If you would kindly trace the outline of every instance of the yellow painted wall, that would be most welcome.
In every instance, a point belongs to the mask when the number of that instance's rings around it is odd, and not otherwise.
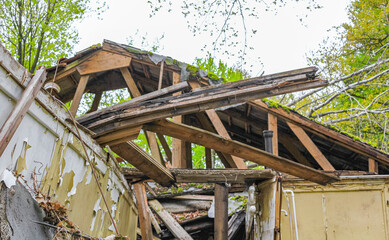
[[[342,181],[329,185],[323,186],[303,181],[284,181],[283,188],[293,190],[295,194],[296,212],[299,240],[305,240],[320,239],[327,240],[343,239],[364,240],[370,239],[379,240],[389,240],[389,177],[373,177],[369,178],[351,177],[343,178]],[[282,212],[281,223],[281,229],[282,239],[291,239],[295,239],[293,223],[293,238],[291,236],[289,215],[285,216]],[[282,206],[293,218],[292,201],[291,194],[287,194],[289,201],[284,196]]]

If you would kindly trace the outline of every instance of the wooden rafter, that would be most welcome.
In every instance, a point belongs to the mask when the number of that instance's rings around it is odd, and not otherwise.
[[[170,148],[167,142],[166,141],[166,140],[162,134],[157,134],[157,136],[164,150],[167,157],[167,159],[171,164],[172,162],[172,153]]]
[[[174,178],[170,171],[166,168],[159,162],[150,156],[141,148],[133,142],[129,141],[130,142],[120,143],[121,144],[111,146],[112,150],[121,157],[143,172],[149,177],[155,181],[163,186],[170,186],[174,182]]]
[[[321,166],[323,170],[328,171],[335,171],[335,169],[327,159],[322,153],[316,145],[311,139],[305,132],[302,128],[292,123],[288,122],[287,123],[288,125],[300,141],[306,148],[319,165]]]
[[[304,129],[317,135],[327,140],[338,144],[341,146],[351,150],[369,158],[371,158],[381,163],[389,166],[389,157],[383,153],[363,143],[358,141],[354,141],[352,138],[330,129],[320,124],[310,120],[301,115],[290,112],[290,113],[281,108],[274,108],[268,107],[265,103],[260,100],[256,100],[248,102],[252,106],[262,110],[273,114],[286,121],[292,122],[296,125],[300,126]]]
[[[70,108],[70,113],[74,116],[76,116],[77,111],[83,94],[84,94],[85,89],[89,79],[89,75],[88,75],[81,76],[81,77],[77,87],[75,94],[73,98],[73,101]]]
[[[271,114],[268,114],[268,129],[272,131],[273,131],[273,135],[272,142],[273,148],[272,150],[274,155],[279,155],[278,150],[278,132],[277,121],[277,117]],[[248,106],[250,106],[249,104]]]
[[[326,184],[338,180],[338,178],[324,173],[306,166],[281,157],[277,156],[271,154],[243,143],[223,138],[213,133],[201,129],[186,125],[172,122],[165,120],[160,120],[143,126],[148,130],[156,132],[185,140],[189,140],[194,143],[226,153],[241,157],[248,160],[274,169],[278,171],[284,172],[315,182],[322,184]]]

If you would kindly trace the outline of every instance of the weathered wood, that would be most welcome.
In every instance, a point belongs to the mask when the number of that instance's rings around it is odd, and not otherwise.
[[[182,124],[175,123],[164,120],[160,120],[143,126],[144,128],[156,132],[185,140],[189,140],[194,143],[226,153],[235,155],[256,163],[272,168],[278,171],[284,172],[315,182],[322,184],[333,182],[338,180],[338,178],[308,167],[303,165],[281,157],[273,155],[264,151],[240,142],[223,138],[218,135],[212,133],[205,130]]]
[[[187,240],[191,240],[192,238],[181,226],[178,222],[174,220],[174,219],[163,207],[157,200],[151,200],[153,201],[149,201],[149,203],[150,207],[154,210],[174,236],[179,239]]]
[[[275,217],[274,222],[275,220],[274,236],[274,240],[280,240],[281,238],[281,228],[280,230],[281,224],[281,217],[282,199],[282,182],[280,178],[278,178],[276,182],[275,202]]]
[[[81,75],[85,75],[100,72],[116,69],[129,66],[131,61],[131,57],[129,57],[105,51],[99,51],[93,56],[89,58],[85,61],[76,67],[78,71]]]
[[[172,155],[172,167],[175,168],[186,168],[185,142],[179,139],[173,137],[172,142],[172,150],[173,148]],[[173,72],[173,77],[172,82],[173,80],[173,86],[179,84],[180,82],[180,74]],[[183,116],[179,115],[178,116],[174,116],[173,119],[174,122],[183,123]],[[173,94],[175,96],[182,94],[180,93],[182,92],[178,92]]]
[[[156,235],[160,235],[162,232],[162,231],[159,224],[154,215],[152,212],[153,211],[149,211],[150,218],[152,226],[153,226],[155,231],[158,234]]]
[[[84,92],[89,79],[89,75],[83,75],[85,76],[81,76],[75,94],[73,98],[73,101],[70,108],[70,113],[74,116],[76,115],[81,99]]]
[[[214,239],[217,240],[224,240],[228,239],[228,187],[224,184],[216,184],[215,187],[215,202],[214,207],[215,205],[214,232]]]
[[[102,96],[102,92],[98,92],[97,94],[96,92],[91,108],[88,112],[89,114],[89,112],[93,112],[97,110]]]
[[[305,117],[299,114],[291,112],[286,111],[281,108],[272,108],[267,106],[263,101],[259,100],[247,102],[252,106],[265,111],[273,114],[285,120],[293,123],[301,127],[306,130],[315,134],[327,140],[335,143],[350,150],[377,161],[385,165],[389,165],[389,156],[382,152],[374,148],[369,145],[359,141],[354,141],[351,137],[347,136],[328,128]]]
[[[214,196],[206,195],[183,195],[181,196],[176,196],[171,198],[175,199],[179,199],[190,200],[207,201],[212,201],[214,200]]]
[[[139,90],[136,85],[136,84],[129,71],[127,67],[123,67],[125,68],[120,68],[120,70],[122,74],[128,88],[133,98],[140,97],[141,95],[140,91]]]
[[[142,183],[138,183],[133,185],[133,189],[134,189],[137,202],[138,213],[139,219],[139,223],[141,230],[142,239],[148,240],[152,240],[153,238],[150,215],[149,207],[148,207],[146,194],[145,187]]]
[[[149,131],[145,131],[146,140],[147,140],[149,148],[150,148],[151,154],[153,158],[163,165],[164,165],[164,163],[162,155],[159,148],[159,145],[156,138],[155,133]]]
[[[157,136],[164,150],[167,157],[167,161],[171,163],[172,163],[172,153],[168,144],[166,141],[166,140],[162,134],[157,134]]]
[[[219,117],[214,109],[209,109],[205,111],[205,112],[217,133],[221,136],[228,139],[232,139],[231,138],[223,124]],[[230,159],[233,161],[229,164],[235,167],[242,169],[246,169],[247,168],[245,164],[243,159],[235,156],[225,156],[225,157],[227,161]],[[200,88],[200,84],[197,82],[192,81],[188,84],[193,88],[191,89],[196,89]],[[204,122],[208,120],[202,119],[201,119],[202,125],[207,123]]]
[[[310,153],[312,156],[325,171],[334,171],[335,169],[327,159],[321,152],[319,149],[306,133],[302,128],[292,123],[288,122],[287,123],[288,125],[300,141],[306,148]]]
[[[158,85],[158,89],[159,91],[162,87],[163,73],[164,65],[164,61],[161,62],[160,72]]]
[[[278,132],[277,121],[277,117],[271,114],[268,114],[268,130],[274,131],[273,132],[272,144],[273,148],[273,154],[278,156],[279,155],[278,150]]]
[[[264,80],[267,78],[263,78],[252,80],[244,80],[212,87],[203,88],[177,96],[167,97],[140,103],[122,105],[117,111],[103,114],[98,111],[85,115],[77,120],[82,124],[91,129],[98,134],[109,131],[114,131],[119,128],[123,128],[128,127],[134,124],[138,125],[158,119],[191,113],[199,112],[218,107],[240,103],[255,98],[260,98],[322,86],[327,84],[325,81],[307,78],[305,74],[289,77]],[[117,122],[120,118],[120,123]]]
[[[378,174],[379,173],[378,170],[378,163],[374,160],[370,158],[368,160],[368,171],[372,173]]]
[[[139,236],[142,236],[141,230],[138,228],[137,227],[136,231]],[[160,240],[160,238],[153,236],[153,240]]]
[[[245,215],[246,215],[245,211],[241,210],[242,211],[236,212],[234,213],[228,222],[228,240],[231,240],[236,238],[234,237],[238,237],[237,234],[241,228],[243,228],[244,223],[245,219]]]
[[[117,145],[111,146],[111,148],[114,152],[140,170],[145,174],[156,182],[164,186],[170,186],[174,182],[174,178],[170,171],[163,166],[153,158],[147,154],[144,150],[134,143],[132,142],[124,142],[126,143],[121,143]]]
[[[97,137],[94,139],[101,145],[113,145],[129,141],[136,139],[139,134],[142,127],[143,126],[136,126],[136,127],[125,129],[109,134]]]
[[[212,159],[212,154],[211,149],[207,148],[205,148],[205,153],[206,167],[207,169],[211,169],[213,168]]]
[[[186,169],[173,168],[169,169],[171,173],[174,177],[176,183],[223,183],[227,182],[233,184],[244,184],[247,182],[260,182],[264,180],[271,179],[275,176],[275,172],[270,169]],[[146,177],[145,173],[133,168],[127,168],[123,167],[122,172],[127,179],[140,178],[142,179]]]
[[[37,70],[35,75],[30,81],[28,85],[23,92],[20,98],[17,102],[15,106],[5,122],[4,123],[0,130],[0,157],[8,145],[14,134],[27,112],[45,81],[46,77],[46,71],[43,67],[42,69]]]

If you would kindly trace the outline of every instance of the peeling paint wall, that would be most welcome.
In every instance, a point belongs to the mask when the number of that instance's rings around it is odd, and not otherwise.
[[[30,108],[0,159],[0,173],[7,169],[11,171],[16,170],[24,176],[30,186],[37,183],[43,193],[47,193],[66,206],[68,210],[68,217],[84,232],[93,236],[106,236],[114,233],[113,227],[90,167],[87,161],[80,141],[76,135],[75,127],[67,121],[68,113],[45,92],[41,91]],[[137,210],[133,200],[133,196],[117,165],[111,159],[107,157],[107,153],[86,133],[80,130],[88,152],[97,172],[103,191],[121,234],[129,236],[132,240],[136,238]],[[0,64],[0,127],[4,123],[23,90],[20,84],[11,76],[18,76],[25,70],[6,54],[0,51],[0,61],[14,61],[15,68],[7,70]]]
[[[308,240],[315,239],[322,240],[345,239],[362,240],[366,239],[389,240],[389,176],[356,176],[354,177],[342,177],[342,181],[325,186],[323,186],[305,181],[284,181],[283,184],[284,189],[288,189],[293,191],[295,195],[296,211],[299,240]],[[281,229],[282,239],[296,239],[295,235],[291,194],[288,194],[288,200],[284,197],[282,201],[282,208],[288,212],[288,216],[282,214],[281,219]],[[292,238],[289,215],[292,217]],[[289,203],[289,211],[287,203]]]

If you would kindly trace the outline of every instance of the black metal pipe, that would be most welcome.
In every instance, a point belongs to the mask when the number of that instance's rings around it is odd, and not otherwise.
[[[263,133],[264,140],[265,146],[265,151],[273,154],[273,145],[272,141],[273,135],[273,131],[271,130],[264,130]]]

